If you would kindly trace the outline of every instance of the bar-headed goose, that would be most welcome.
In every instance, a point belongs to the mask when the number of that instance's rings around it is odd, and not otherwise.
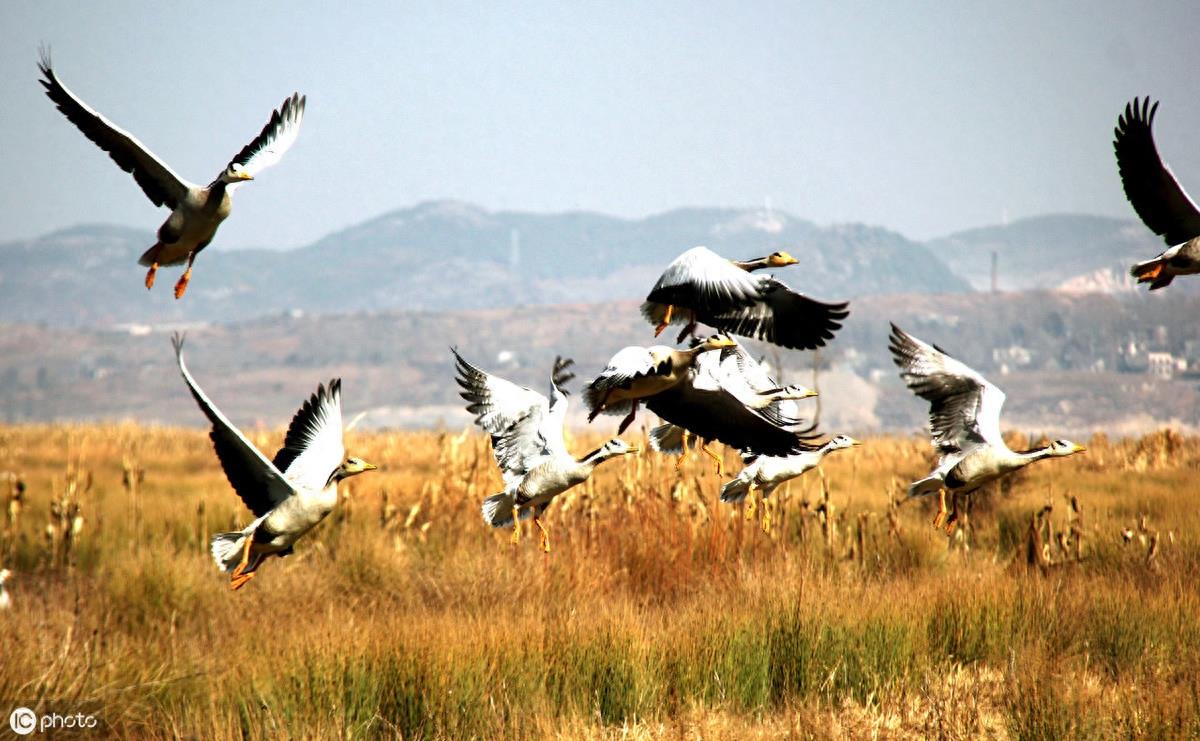
[[[611,458],[639,451],[616,437],[578,459],[567,452],[563,431],[567,408],[567,397],[560,387],[568,362],[557,361],[551,375],[550,399],[537,392],[481,370],[467,361],[452,348],[456,362],[457,380],[470,413],[476,415],[475,423],[491,435],[494,456],[503,476],[505,491],[485,498],[481,510],[484,521],[493,528],[514,527],[512,543],[517,543],[521,534],[516,520],[532,516],[541,536],[541,546],[546,553],[550,552],[549,533],[541,519],[542,514],[556,496],[586,481],[598,465]]]
[[[727,333],[763,340],[787,348],[805,350],[820,347],[830,340],[848,314],[847,303],[824,303],[795,292],[770,275],[753,275],[755,270],[794,264],[798,261],[786,252],[775,252],[765,257],[744,261],[729,261],[705,247],[695,247],[683,253],[667,267],[641,306],[642,315],[656,327],[656,336],[672,323],[686,323],[678,341],[693,332],[698,321]]]
[[[257,518],[241,531],[221,533],[212,538],[211,553],[219,569],[230,574],[230,588],[237,590],[250,580],[266,557],[290,555],[297,540],[325,518],[338,502],[337,482],[377,467],[356,457],[346,457],[343,439],[340,379],[333,379],[328,386],[320,385],[316,393],[297,411],[288,429],[283,446],[272,460],[267,459],[206,396],[189,372],[183,359],[183,337],[177,334],[172,338],[180,371],[194,399],[213,426],[210,435],[216,454],[233,489]]]
[[[1131,275],[1141,283],[1150,283],[1150,291],[1169,285],[1175,276],[1200,273],[1200,211],[1159,156],[1153,137],[1152,126],[1158,103],[1152,104],[1148,98],[1141,101],[1136,99],[1127,105],[1115,128],[1114,148],[1125,194],[1144,224],[1162,238],[1169,248],[1153,259],[1133,265]]]
[[[148,198],[157,206],[166,206],[172,212],[158,230],[156,243],[141,256],[138,263],[149,268],[144,282],[148,289],[152,287],[158,267],[186,263],[187,267],[175,287],[175,298],[181,298],[186,291],[195,257],[213,239],[218,228],[231,211],[233,191],[241,184],[252,179],[269,166],[277,163],[297,138],[305,107],[306,98],[295,93],[284,101],[256,138],[244,147],[206,187],[184,180],[132,135],[118,127],[73,94],[55,75],[48,53],[43,53],[39,65],[46,94],[69,121],[89,139],[105,151],[122,170],[131,173]]]
[[[731,393],[748,407],[756,411],[773,424],[801,434],[802,439],[814,439],[815,424],[802,429],[798,401],[816,396],[817,392],[800,384],[780,385],[763,364],[752,357],[743,345],[735,342],[734,346],[712,353],[702,354],[696,361],[697,374],[708,374],[723,388]],[[654,428],[648,435],[651,448],[667,454],[681,454],[677,468],[694,447],[692,434],[677,425],[667,423]],[[707,441],[697,441],[701,450],[715,462],[718,475],[724,475],[724,459],[707,448]]]
[[[1066,440],[1056,440],[1046,447],[1019,452],[1011,451],[1003,440],[1000,429],[1000,414],[1006,395],[981,375],[935,346],[911,336],[892,324],[889,348],[907,386],[918,396],[930,402],[930,423],[932,443],[940,457],[936,468],[926,477],[911,484],[908,491],[911,498],[939,492],[939,509],[933,525],[938,527],[945,523],[948,531],[952,531],[955,525],[959,495],[967,495],[985,484],[1036,461],[1052,457],[1065,457],[1084,450],[1082,446]],[[954,494],[955,513],[947,519],[946,490]]]

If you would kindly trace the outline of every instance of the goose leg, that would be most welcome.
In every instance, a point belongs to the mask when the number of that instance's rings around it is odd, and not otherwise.
[[[945,488],[939,488],[939,508],[937,513],[933,522],[933,527],[940,529],[946,521],[948,513],[946,502],[946,492]]]
[[[945,530],[947,535],[952,535],[956,529],[959,518],[959,495],[955,492],[952,496],[951,512],[945,523]]]
[[[253,577],[255,572],[245,573],[246,568],[249,566],[250,554],[253,541],[253,535],[246,536],[242,559],[231,573],[230,585],[231,589],[235,591],[240,588]]]
[[[768,502],[767,495],[770,491],[764,491],[762,502],[762,515],[761,524],[762,532],[769,536],[771,532],[771,513],[772,507]]]
[[[655,333],[656,337],[660,335],[670,324],[674,308],[673,305],[668,305],[663,320],[656,326]]]
[[[174,293],[176,300],[181,299],[185,293],[190,280],[193,262],[195,256],[195,252],[191,252],[188,258],[187,267],[175,286]]]
[[[676,342],[681,344],[685,338],[694,334],[697,326],[697,320],[694,312],[691,312],[690,319],[678,336]]]
[[[715,462],[715,470],[717,475],[723,477],[725,474],[725,470],[723,462],[723,458],[711,450],[708,446],[708,442],[706,440],[702,448],[703,452]]]
[[[638,410],[639,402],[635,400],[632,404],[632,407],[630,412],[622,421],[618,429],[618,435],[623,434],[629,425],[633,422]]]
[[[681,453],[676,462],[674,470],[679,471],[690,453],[688,442],[690,434],[686,429],[681,432]]]
[[[540,531],[540,542],[544,553],[549,554],[551,550],[550,546],[548,530],[540,518],[535,516],[534,518],[534,522]]]
[[[155,260],[149,268],[145,278],[145,286],[148,290],[152,288],[155,282],[156,273],[159,267],[159,263]]]
[[[744,519],[747,521],[752,521],[754,517],[757,508],[756,499],[756,486],[753,482],[748,486],[746,502],[744,510]]]
[[[513,546],[518,545],[520,540],[520,523],[518,506],[514,505],[512,509],[513,523],[513,533],[510,541]]]

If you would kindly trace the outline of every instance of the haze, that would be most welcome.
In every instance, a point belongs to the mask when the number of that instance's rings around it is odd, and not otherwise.
[[[214,247],[293,247],[391,209],[430,199],[457,198],[493,209],[548,211],[583,209],[633,217],[687,205],[771,205],[820,223],[855,221],[887,226],[919,239],[1012,218],[1054,212],[1080,212],[1134,218],[1121,191],[1111,150],[1112,127],[1126,100],[1146,93],[1162,100],[1156,125],[1160,150],[1185,185],[1200,192],[1200,154],[1192,124],[1200,118],[1195,82],[1200,5],[1109,2],[1080,3],[833,4],[755,3],[562,4],[386,3],[342,9],[316,2],[186,4],[11,2],[0,5],[0,150],[7,176],[0,180],[0,240],[21,239],[87,221],[154,229],[163,217],[132,181],[54,109],[35,80],[38,44],[51,46],[58,75],[79,96],[138,137],[185,178],[208,183],[293,89],[310,96],[301,139],[281,164],[238,193],[236,213],[222,228]]]

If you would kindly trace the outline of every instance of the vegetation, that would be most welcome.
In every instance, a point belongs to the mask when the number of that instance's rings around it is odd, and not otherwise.
[[[949,538],[931,528],[929,503],[896,504],[906,482],[928,470],[928,446],[916,438],[876,438],[780,491],[750,519],[716,500],[718,482],[703,455],[683,464],[650,453],[606,464],[592,481],[560,498],[547,513],[554,552],[543,556],[532,532],[515,548],[478,518],[478,501],[500,487],[485,436],[473,434],[350,434],[349,449],[383,469],[347,482],[343,504],[288,558],[269,561],[247,588],[232,594],[206,552],[210,535],[248,522],[247,513],[225,482],[205,433],[189,430],[99,425],[0,427],[0,566],[14,570],[12,609],[1,613],[0,697],[47,712],[95,712],[113,734],[153,738],[401,737],[405,738],[906,737],[1087,738],[1125,736],[1194,736],[1200,732],[1199,513],[1192,500],[1200,442],[1166,433],[1114,443],[1094,438],[1086,455],[1034,466],[1005,488],[976,498],[965,530]],[[283,433],[262,431],[255,442],[272,451]]]

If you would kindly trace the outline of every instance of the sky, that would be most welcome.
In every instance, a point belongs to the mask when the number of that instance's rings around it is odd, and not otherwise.
[[[1135,218],[1122,193],[1110,145],[1116,117],[1135,94],[1162,99],[1154,127],[1160,151],[1184,184],[1200,192],[1200,151],[1191,124],[1199,120],[1200,4],[1128,2],[785,3],[767,2],[394,2],[339,4],[320,2],[100,3],[6,0],[0,14],[0,241],[29,238],[76,224],[102,222],[153,230],[164,218],[131,179],[59,114],[37,85],[38,44],[51,46],[56,73],[78,96],[135,135],[186,179],[209,183],[294,89],[309,96],[301,137],[281,163],[238,191],[233,215],[222,227],[213,247],[294,247],[391,210],[434,199],[460,199],[493,210],[587,210],[634,218],[686,206],[772,206],[818,223],[865,222],[921,239],[1037,214],[1076,212]]]

